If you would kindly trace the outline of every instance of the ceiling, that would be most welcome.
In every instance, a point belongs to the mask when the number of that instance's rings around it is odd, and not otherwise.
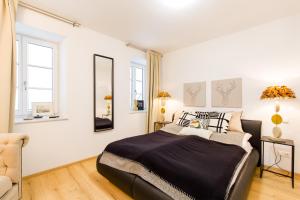
[[[129,42],[142,48],[155,50],[164,53],[188,46],[197,43],[209,40],[217,37],[235,32],[255,26],[283,17],[296,14],[300,12],[300,0],[75,0],[24,0],[25,2],[77,21],[83,25],[97,31],[116,38],[125,42]],[[179,5],[184,2],[187,5]]]

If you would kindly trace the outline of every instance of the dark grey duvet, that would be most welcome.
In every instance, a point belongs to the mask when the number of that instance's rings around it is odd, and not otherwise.
[[[245,150],[238,146],[225,144],[204,139],[197,136],[180,136],[161,131],[153,133],[129,138],[114,142],[110,144],[106,147],[105,151],[130,160],[140,163],[141,165],[193,199],[214,200],[220,200],[226,198],[227,191],[229,184],[238,165],[242,159],[246,154]]]

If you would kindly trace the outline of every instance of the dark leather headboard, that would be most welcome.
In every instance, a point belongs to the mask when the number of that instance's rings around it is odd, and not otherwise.
[[[261,143],[260,139],[261,137],[261,133],[262,121],[254,120],[250,120],[242,119],[242,127],[244,131],[244,132],[252,134],[252,136],[249,141],[253,147],[253,148],[257,149],[259,154],[261,154]],[[259,162],[260,164],[260,161]]]

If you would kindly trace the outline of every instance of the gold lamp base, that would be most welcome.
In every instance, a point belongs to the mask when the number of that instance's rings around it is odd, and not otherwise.
[[[273,133],[273,137],[279,139],[282,135],[282,130],[278,127],[274,127],[272,131]]]
[[[279,139],[282,135],[282,130],[277,126],[281,124],[283,120],[280,114],[277,113],[280,111],[280,106],[278,102],[277,102],[275,106],[275,110],[276,112],[272,117],[271,119],[274,124],[277,125],[273,128],[272,132],[273,132],[274,139],[275,138]]]
[[[163,122],[165,121],[165,114],[166,110],[164,106],[162,106],[160,110],[161,113],[160,117],[160,121]]]

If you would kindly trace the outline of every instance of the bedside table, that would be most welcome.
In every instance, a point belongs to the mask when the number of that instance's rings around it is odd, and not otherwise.
[[[262,136],[261,139],[262,148],[261,157],[260,177],[262,179],[263,171],[267,171],[273,173],[283,176],[291,178],[292,182],[292,188],[294,188],[294,168],[295,150],[294,140],[284,139],[278,139],[268,136]],[[282,145],[291,147],[292,158],[291,159],[291,176],[283,174],[267,169],[264,168],[264,143],[267,143],[265,142],[269,143]]]
[[[157,121],[155,122],[154,123],[154,131],[156,131],[168,124],[173,123],[169,121]],[[159,127],[157,130],[157,126],[159,125]]]

